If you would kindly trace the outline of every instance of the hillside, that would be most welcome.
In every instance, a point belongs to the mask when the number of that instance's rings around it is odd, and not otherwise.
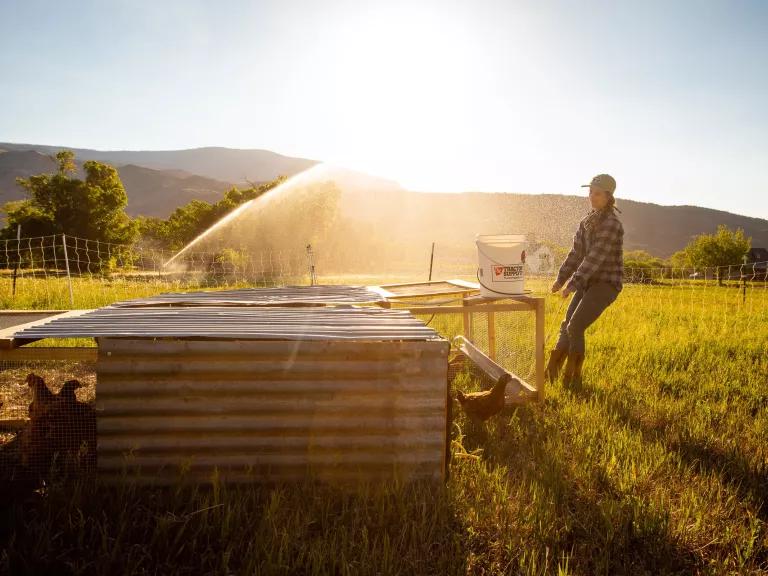
[[[335,180],[343,193],[342,209],[350,218],[355,234],[388,239],[391,246],[427,246],[433,241],[460,253],[473,247],[475,234],[524,233],[562,245],[569,245],[578,220],[589,210],[586,197],[558,195],[532,195],[512,193],[420,193],[403,190],[397,183],[346,170],[332,172],[322,171],[321,180]],[[195,198],[214,203],[233,182],[243,185],[243,175],[252,181],[266,181],[281,175],[291,175],[313,165],[313,161],[288,157],[261,150],[234,150],[219,148],[202,148],[191,150],[150,152],[105,152],[75,149],[78,161],[93,158],[116,165],[128,193],[128,213],[166,217],[176,208]],[[619,199],[627,249],[643,249],[665,258],[683,247],[697,234],[714,232],[719,224],[742,229],[753,238],[753,246],[768,247],[768,221],[695,206],[665,206]],[[24,193],[15,183],[15,177],[55,171],[55,164],[49,156],[61,147],[12,144],[0,144],[0,177],[0,202],[22,198]],[[296,223],[296,236],[312,237],[317,222],[309,218],[306,232]]]
[[[377,212],[388,211],[390,219],[399,222],[398,228],[404,232],[409,231],[422,242],[433,241],[426,235],[440,236],[443,242],[464,244],[473,242],[475,234],[524,233],[562,245],[569,245],[579,221],[590,209],[585,197],[558,195],[533,195],[506,193],[411,193],[403,193],[399,200],[387,203],[377,203]],[[625,249],[642,249],[660,257],[667,257],[686,246],[694,235],[714,232],[721,223],[733,229],[742,228],[753,240],[753,246],[768,246],[768,220],[753,218],[705,208],[690,206],[667,206],[619,199],[620,215],[625,231]]]
[[[214,202],[220,199],[222,195],[232,184],[193,174],[178,169],[160,170],[129,164],[116,167],[128,194],[127,212],[132,216],[142,215],[166,217],[176,208],[194,199]],[[25,199],[24,191],[16,184],[16,177],[26,178],[32,175],[44,173],[54,173],[57,168],[55,161],[49,155],[28,149],[27,151],[0,151],[0,205],[11,200]],[[82,158],[78,157],[78,173],[82,176]]]
[[[250,181],[270,181],[282,175],[289,176],[300,172],[316,164],[316,161],[285,156],[266,150],[249,150],[214,147],[166,151],[102,151],[67,147],[75,153],[78,160],[96,160],[116,166],[132,164],[160,170],[181,170],[209,178],[243,185]],[[53,155],[65,147],[27,144],[0,143],[0,149],[11,151],[33,151],[48,155]]]

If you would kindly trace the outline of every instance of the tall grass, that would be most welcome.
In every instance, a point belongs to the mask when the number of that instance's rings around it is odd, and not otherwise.
[[[617,301],[588,332],[584,384],[579,388],[549,385],[545,402],[503,412],[481,429],[473,427],[456,407],[453,427],[451,475],[445,485],[385,485],[342,489],[313,483],[279,486],[226,486],[214,480],[212,487],[189,486],[182,481],[172,489],[94,486],[83,480],[73,485],[52,485],[29,497],[5,495],[0,566],[9,573],[52,573],[241,574],[752,574],[768,572],[768,320],[765,291],[751,290],[745,303],[735,287],[694,290],[689,287],[627,286]],[[499,326],[497,334],[528,341],[528,324],[511,316]],[[547,335],[550,347],[564,308],[555,296],[548,297]],[[435,317],[430,324],[442,332],[457,332],[460,324]],[[452,384],[465,390],[478,386],[468,374],[461,374]]]

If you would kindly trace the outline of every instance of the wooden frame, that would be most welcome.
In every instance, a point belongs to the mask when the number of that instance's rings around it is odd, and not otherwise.
[[[516,378],[525,384],[527,392],[519,397],[524,401],[536,400],[540,402],[544,400],[545,394],[544,360],[545,356],[545,298],[526,295],[509,296],[502,299],[495,299],[472,295],[464,297],[460,306],[424,306],[412,305],[407,308],[413,314],[462,314],[462,322],[466,341],[499,370],[506,372],[503,367],[496,363],[496,342],[495,313],[528,311],[535,312],[535,386],[531,386],[512,374]],[[487,356],[478,350],[474,345],[473,330],[474,324],[473,317],[475,313],[487,313],[489,352]]]
[[[386,301],[382,305],[389,308],[393,302],[398,302],[412,298],[446,296],[456,296],[457,300],[468,296],[479,291],[479,284],[457,279],[445,280],[392,284],[374,286],[368,286],[367,288],[383,297]],[[453,288],[425,294],[419,292],[414,288],[421,286],[439,285],[442,284],[450,284]],[[414,290],[409,293],[397,293],[390,290],[396,288],[413,288]]]

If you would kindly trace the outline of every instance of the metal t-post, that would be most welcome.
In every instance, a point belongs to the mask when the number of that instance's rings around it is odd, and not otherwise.
[[[742,259],[743,263],[741,268],[742,290],[742,304],[745,305],[746,301],[746,292],[747,280],[746,275],[744,270],[747,264],[747,255],[743,255]]]
[[[314,261],[312,248],[310,243],[306,247],[308,258],[309,271],[310,279],[310,285],[315,287],[316,283],[316,278]]]
[[[12,279],[13,283],[12,292],[12,297],[15,298],[16,292],[17,277],[21,255],[20,247],[21,229],[21,225],[18,225],[17,230],[17,251]]]
[[[62,234],[62,240],[64,252],[65,261],[68,283],[69,287],[70,301],[71,309],[74,309],[74,302],[72,285],[71,280],[70,270],[67,251],[66,236],[65,234]]]
[[[430,281],[431,283],[432,277],[434,255],[434,252],[435,244],[433,241],[431,248],[430,264],[428,281]]]

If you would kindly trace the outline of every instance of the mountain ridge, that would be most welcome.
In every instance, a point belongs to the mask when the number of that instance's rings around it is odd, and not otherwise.
[[[472,242],[476,233],[518,232],[527,233],[534,232],[562,245],[569,244],[578,221],[589,210],[586,197],[560,194],[532,194],[505,192],[464,192],[460,193],[407,191],[394,182],[350,170],[345,172],[348,186],[359,193],[348,196],[358,214],[392,228],[393,232],[411,236],[414,229],[425,228],[412,237],[427,242],[429,234],[438,234],[436,226],[445,228],[440,234],[441,241]],[[81,166],[83,160],[93,159],[115,165],[128,193],[128,214],[166,217],[176,208],[194,199],[216,202],[230,186],[245,184],[233,178],[216,179],[207,174],[216,173],[231,177],[237,171],[250,173],[247,181],[257,183],[271,180],[280,175],[291,176],[317,164],[314,160],[287,157],[272,152],[216,147],[205,147],[181,151],[139,151],[113,152],[71,148]],[[657,256],[666,257],[681,249],[697,234],[714,232],[719,224],[743,229],[757,247],[768,246],[768,220],[714,209],[688,205],[669,206],[618,198],[625,230],[625,248],[644,249]],[[24,192],[15,184],[15,179],[43,172],[55,172],[56,165],[50,154],[66,147],[0,143],[0,202],[24,198]],[[223,158],[227,159],[222,165],[216,164]],[[139,162],[143,157],[150,164]],[[130,162],[116,162],[121,158]]]

